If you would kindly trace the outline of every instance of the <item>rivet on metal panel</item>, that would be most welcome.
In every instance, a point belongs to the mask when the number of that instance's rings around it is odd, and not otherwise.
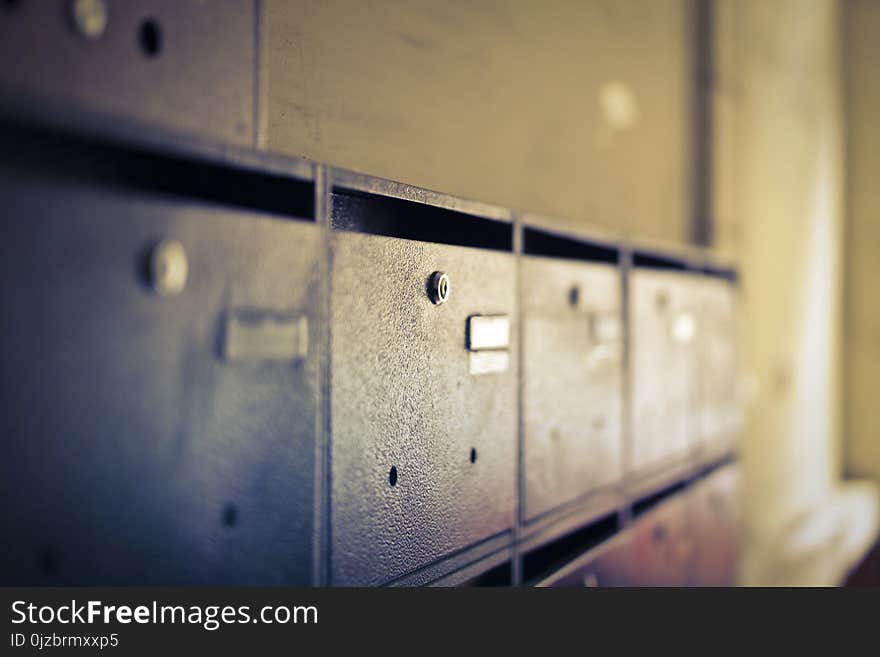
[[[163,296],[179,294],[185,287],[188,276],[188,262],[186,252],[182,244],[176,240],[163,240],[154,247],[149,256],[149,274],[150,284],[154,291]]]
[[[450,281],[448,276],[445,272],[436,271],[431,274],[428,284],[428,292],[430,300],[436,305],[443,304],[448,300],[451,289]]]
[[[73,25],[79,34],[87,39],[94,40],[102,36],[106,28],[108,20],[107,6],[104,0],[73,0],[70,5],[70,15]]]

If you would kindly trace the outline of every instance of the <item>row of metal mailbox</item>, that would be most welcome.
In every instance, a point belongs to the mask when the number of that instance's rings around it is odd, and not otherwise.
[[[3,583],[166,584],[193,583],[370,585],[424,581],[444,571],[430,566],[445,561],[459,565],[511,549],[516,531],[593,496],[698,453],[724,454],[735,434],[735,285],[726,277],[634,266],[624,287],[620,264],[408,239],[355,231],[360,216],[385,216],[381,197],[335,190],[328,200],[334,229],[326,230],[311,217],[293,217],[129,185],[125,180],[5,163],[0,180],[4,209],[0,334],[3,450],[0,481],[6,526],[2,564]],[[395,201],[396,221],[418,222],[424,204]],[[624,289],[628,290],[629,331],[624,320]]]

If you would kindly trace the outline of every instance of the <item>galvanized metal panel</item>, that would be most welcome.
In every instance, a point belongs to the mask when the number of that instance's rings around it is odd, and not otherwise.
[[[521,264],[523,299],[523,395],[525,518],[531,519],[602,486],[619,481],[622,475],[621,388],[621,369],[623,344],[619,271],[612,265],[563,261],[540,257],[524,257]]]
[[[699,298],[695,283],[700,280],[693,275],[675,271],[636,269],[631,274],[630,296],[631,310],[631,367],[632,459],[631,467],[635,470],[644,470],[684,457],[696,444],[698,429],[698,368]]]
[[[23,93],[62,107],[68,104],[163,125],[240,144],[254,145],[254,124],[256,55],[255,50],[255,3],[232,0],[134,0],[123,2],[96,2],[15,2],[0,10],[0,94],[15,96]],[[78,4],[92,9],[81,18],[94,24],[96,7],[106,6],[105,28],[90,39],[75,20],[72,8]]]
[[[471,375],[466,340],[467,318],[476,314],[516,316],[514,257],[507,253],[351,233],[332,234],[331,414],[332,434],[331,576],[332,584],[362,585],[381,584],[513,527],[515,513],[517,356],[514,349],[509,352],[509,368],[505,372]],[[449,274],[452,292],[446,302],[436,306],[427,295],[426,284],[435,270]],[[516,344],[517,327],[511,323],[511,343]]]
[[[168,197],[7,173],[0,178],[0,194],[4,201],[4,235],[0,243],[0,362],[0,392],[5,404],[0,424],[0,495],[5,537],[0,577],[5,584],[225,584],[306,585],[311,582],[312,562],[317,355],[313,348],[279,346],[290,336],[267,328],[271,349],[260,349],[260,335],[250,334],[232,359],[222,350],[230,316],[246,315],[253,326],[291,316],[318,341],[316,268],[321,235],[314,224]],[[185,250],[189,270],[182,292],[159,295],[146,282],[150,250],[160,240],[177,240]]]

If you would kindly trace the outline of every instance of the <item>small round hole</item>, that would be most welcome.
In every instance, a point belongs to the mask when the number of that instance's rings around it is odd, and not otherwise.
[[[236,506],[232,504],[225,505],[222,515],[222,524],[226,527],[234,527],[237,523],[237,516],[238,514]]]
[[[471,448],[470,453],[470,461],[472,464],[476,462],[477,458],[477,451],[475,448]]]
[[[573,286],[569,291],[568,299],[570,307],[576,307],[579,305],[580,297],[580,288],[577,286]]]
[[[160,53],[162,46],[162,32],[159,24],[155,19],[149,18],[142,22],[139,29],[139,42],[143,53],[148,57],[156,57]]]
[[[398,479],[398,475],[396,466],[392,466],[389,473],[389,482],[392,487],[396,485]]]

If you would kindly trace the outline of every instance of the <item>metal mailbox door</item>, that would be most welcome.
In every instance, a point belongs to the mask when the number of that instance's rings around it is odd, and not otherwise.
[[[740,467],[735,464],[730,464],[714,472],[697,484],[689,494],[691,530],[695,541],[693,558],[689,573],[692,584],[699,586],[734,586],[737,582],[737,574],[741,523],[740,484]]]
[[[632,586],[630,573],[631,567],[632,533],[629,529],[624,531],[592,550],[584,563],[577,562],[570,567],[564,568],[562,573],[552,576],[548,582],[542,584],[546,586],[559,587],[609,587]]]
[[[234,0],[128,0],[124,2],[90,1],[58,2],[14,2],[0,12],[0,55],[4,64],[0,72],[0,94],[12,99],[22,93],[63,106],[81,108],[121,117],[137,119],[249,146],[254,140],[255,11],[253,2]]]
[[[525,501],[525,519],[532,519],[554,508],[583,496],[593,490],[619,481],[622,475],[621,414],[621,383],[622,336],[619,271],[613,265],[580,263],[540,257],[524,257],[522,263],[523,315],[523,402]]]
[[[699,339],[701,354],[700,370],[701,378],[701,401],[700,436],[702,445],[711,452],[721,452],[733,446],[741,421],[741,412],[737,388],[737,364],[735,302],[735,288],[731,282],[717,277],[706,277],[700,281],[701,311],[701,334]]]
[[[632,526],[632,536],[630,570],[631,584],[637,586],[684,586],[687,582],[688,567],[693,555],[694,542],[688,530],[688,497],[683,494],[678,494],[666,500],[637,519]]]
[[[338,585],[373,585],[388,581],[512,528],[515,513],[517,365],[516,340],[515,261],[509,253],[343,232],[332,234],[331,414],[332,438],[331,582]],[[446,273],[448,300],[436,304],[434,272]]]
[[[685,457],[695,445],[698,416],[698,362],[697,335],[699,330],[698,299],[694,276],[679,272],[636,269],[631,275],[631,350],[632,436],[632,468],[637,471],[656,467]]]
[[[317,359],[311,346],[318,334],[316,280],[319,233],[313,224],[175,198],[6,172],[0,178],[4,218],[0,299],[4,310],[0,322],[0,389],[8,412],[0,421],[0,486],[6,537],[0,568],[3,584],[179,584],[306,585],[311,583]]]

